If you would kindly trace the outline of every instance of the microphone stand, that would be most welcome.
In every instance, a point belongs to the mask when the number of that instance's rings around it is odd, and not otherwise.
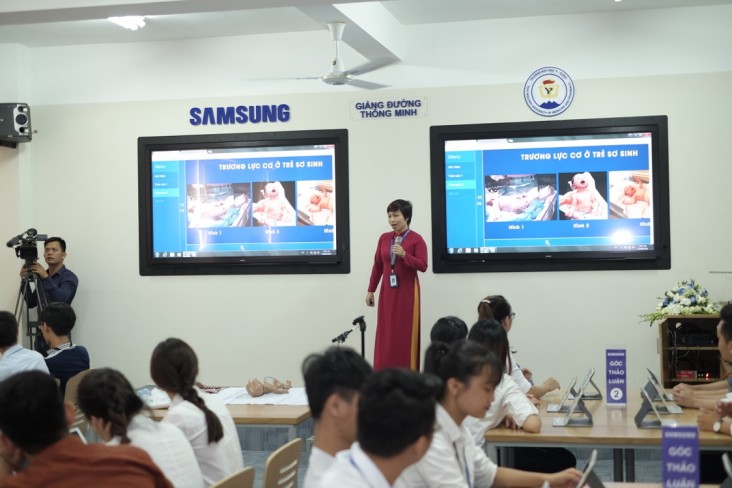
[[[352,323],[353,327],[346,331],[333,338],[331,342],[339,345],[345,342],[349,334],[359,327],[361,332],[361,354],[364,359],[365,357],[365,338],[366,324],[363,316],[358,316]]]

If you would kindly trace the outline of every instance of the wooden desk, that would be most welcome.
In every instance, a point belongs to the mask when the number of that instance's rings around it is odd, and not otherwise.
[[[281,427],[287,430],[287,439],[291,440],[297,437],[297,427],[311,418],[311,414],[308,405],[260,405],[228,404],[227,407],[237,427],[258,426],[277,427]],[[165,416],[167,409],[152,409],[153,418],[160,420]]]
[[[542,421],[541,431],[535,435],[524,431],[500,428],[487,431],[485,437],[488,444],[499,449],[502,458],[512,462],[512,447],[574,447],[613,448],[614,472],[614,480],[618,482],[635,480],[635,448],[660,449],[662,429],[640,429],[636,427],[634,418],[642,403],[639,392],[630,391],[628,405],[624,407],[607,406],[604,400],[586,400],[585,404],[593,417],[593,425],[589,427],[553,427],[552,419],[566,414],[546,412],[546,406],[551,403],[557,403],[560,399],[560,395],[546,395],[539,408]],[[700,432],[700,450],[723,450],[729,448],[731,436],[709,432]],[[678,425],[697,425],[696,419],[699,411],[694,409],[684,409],[682,414],[662,416],[677,420]]]

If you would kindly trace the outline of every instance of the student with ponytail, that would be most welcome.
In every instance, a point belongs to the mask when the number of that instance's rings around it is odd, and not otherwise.
[[[404,471],[394,487],[401,488],[421,487],[438,488],[539,487],[547,480],[553,487],[569,488],[576,485],[582,475],[577,469],[570,469],[551,474],[537,473],[496,466],[476,444],[463,422],[467,416],[480,417],[485,415],[493,400],[495,388],[502,378],[504,367],[498,357],[477,342],[460,340],[449,345],[438,342],[432,343],[426,351],[424,371],[438,376],[442,380],[443,385],[436,412],[436,428],[430,448],[421,460]]]
[[[523,393],[539,398],[551,391],[558,389],[560,386],[558,381],[552,377],[549,378],[541,384],[532,384],[532,375],[531,371],[525,368],[521,369],[515,361],[510,350],[509,351],[507,366],[508,370],[507,372],[515,381]],[[502,295],[493,295],[486,297],[480,301],[477,308],[478,314],[478,320],[491,319],[496,320],[501,323],[507,334],[512,327],[515,314],[509,302]]]
[[[166,392],[171,399],[171,404],[163,421],[175,425],[181,429],[190,442],[202,473],[205,485],[210,486],[243,467],[242,453],[235,425],[231,416],[225,405],[212,395],[201,392],[194,386],[198,372],[198,361],[195,353],[189,345],[180,339],[170,338],[157,345],[152,355],[150,370],[152,379],[159,388]]]
[[[482,448],[485,442],[485,431],[501,426],[537,433],[541,430],[541,419],[535,406],[520,390],[511,377],[504,373],[503,378],[495,390],[493,403],[484,417],[480,418],[468,417],[465,422],[477,445]],[[518,447],[514,449],[515,459],[513,466],[518,469],[550,473],[576,466],[576,458],[569,450],[562,448]],[[468,339],[484,346],[496,355],[502,364],[506,364],[509,351],[509,345],[506,331],[497,320],[480,320],[472,326],[468,335]]]
[[[78,386],[78,401],[80,409],[87,418],[99,437],[109,445],[129,444],[145,450],[175,488],[203,488],[203,478],[192,448],[183,433],[177,427],[165,423],[157,422],[143,413],[143,403],[129,382],[121,372],[108,368],[94,369],[84,377]]]

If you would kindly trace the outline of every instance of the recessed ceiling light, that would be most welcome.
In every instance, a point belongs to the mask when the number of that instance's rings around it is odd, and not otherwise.
[[[145,16],[122,16],[120,17],[109,17],[108,20],[124,28],[135,31],[145,26]]]

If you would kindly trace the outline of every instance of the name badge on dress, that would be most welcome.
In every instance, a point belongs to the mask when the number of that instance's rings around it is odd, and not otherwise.
[[[389,284],[390,288],[398,288],[398,279],[396,273],[392,272],[389,276]]]

